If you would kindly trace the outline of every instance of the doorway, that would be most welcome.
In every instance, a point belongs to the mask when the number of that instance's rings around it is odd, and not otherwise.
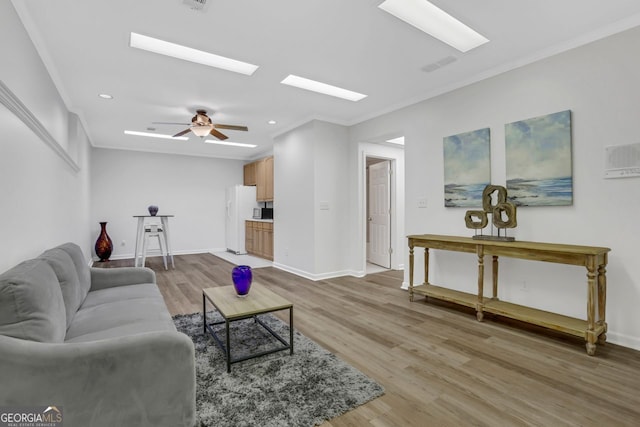
[[[358,147],[358,202],[359,210],[357,218],[357,234],[356,241],[360,249],[353,255],[357,257],[359,267],[358,274],[364,275],[390,270],[402,270],[407,253],[404,222],[405,212],[404,188],[405,182],[405,158],[404,147],[397,144],[377,142],[359,142]],[[370,262],[370,239],[372,234],[369,229],[370,218],[369,203],[371,196],[369,181],[370,166],[386,161],[389,166],[387,176],[389,180],[388,188],[389,198],[384,197],[385,200],[389,200],[387,210],[389,214],[389,232],[382,235],[389,237],[389,243],[380,246],[386,249],[384,267]],[[378,253],[382,254],[385,249],[377,249]],[[385,141],[390,138],[380,138]]]
[[[392,221],[391,198],[391,160],[367,156],[366,161],[366,249],[367,273],[374,270],[391,269],[391,225]]]

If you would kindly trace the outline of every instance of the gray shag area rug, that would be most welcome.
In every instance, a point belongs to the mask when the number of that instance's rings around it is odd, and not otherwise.
[[[349,365],[298,332],[294,330],[294,354],[290,356],[289,349],[230,365],[231,373],[226,373],[226,364],[223,353],[209,334],[203,335],[202,313],[174,316],[176,328],[191,337],[195,345],[197,391],[196,396],[197,426],[232,426],[313,426],[335,417],[384,394],[384,388],[353,367]],[[251,319],[247,319],[230,323],[232,357],[282,345],[262,327]],[[289,336],[289,325],[268,313],[259,317],[288,342]],[[217,313],[211,312],[207,314],[208,323],[221,319]],[[214,328],[224,341],[224,325],[219,325]]]

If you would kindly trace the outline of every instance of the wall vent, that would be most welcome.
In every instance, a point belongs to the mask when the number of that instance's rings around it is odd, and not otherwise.
[[[635,177],[640,176],[640,143],[633,144],[612,146],[605,147],[605,178],[618,178]]]
[[[183,4],[184,4],[192,10],[198,11],[201,12],[205,12],[208,8],[208,0],[183,0]]]

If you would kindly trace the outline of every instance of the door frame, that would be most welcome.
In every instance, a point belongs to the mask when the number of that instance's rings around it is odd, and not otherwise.
[[[404,188],[400,189],[399,185],[404,185],[404,176],[400,177],[398,173],[398,165],[401,161],[404,166],[404,149],[398,152],[396,157],[388,148],[379,144],[364,142],[360,142],[358,150],[358,188],[358,209],[359,213],[357,218],[358,224],[360,262],[358,276],[366,276],[367,254],[366,229],[367,225],[366,214],[367,197],[366,192],[366,158],[371,157],[389,160],[392,172],[390,189],[391,195],[391,237],[390,244],[392,249],[391,260],[391,270],[404,270],[405,247],[404,240],[399,239],[404,236]],[[404,167],[402,167],[402,174],[404,174]]]

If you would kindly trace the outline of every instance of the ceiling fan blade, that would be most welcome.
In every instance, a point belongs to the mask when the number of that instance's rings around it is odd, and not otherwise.
[[[190,123],[186,123],[168,122],[152,122],[152,124],[172,125],[182,125],[186,126],[190,125]]]
[[[186,129],[172,136],[173,138],[178,137],[186,134],[192,130],[189,128],[187,129]]]
[[[220,140],[224,140],[228,139],[228,137],[220,132],[213,128],[212,128],[210,132],[210,134],[214,136]]]
[[[242,131],[248,131],[248,127],[244,126],[231,125],[223,124],[214,124],[215,129],[216,128],[223,129],[235,130]]]

